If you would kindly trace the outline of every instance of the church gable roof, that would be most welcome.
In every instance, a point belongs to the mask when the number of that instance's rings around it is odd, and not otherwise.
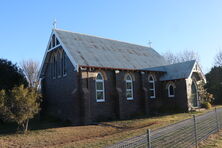
[[[70,32],[57,29],[54,29],[55,33],[58,37],[69,53],[78,65],[79,67],[83,66],[102,67],[111,68],[136,69],[140,69],[152,67],[161,66],[167,64],[163,57],[151,48],[143,46],[122,42],[109,39],[102,38],[93,36]]]

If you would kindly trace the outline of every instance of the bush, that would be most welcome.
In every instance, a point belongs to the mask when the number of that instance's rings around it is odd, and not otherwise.
[[[32,119],[40,110],[41,94],[38,92],[37,92],[35,88],[25,88],[24,85],[20,85],[22,86],[15,87],[10,91],[0,90],[0,116],[2,116],[4,121],[15,122],[18,124],[18,129],[22,129],[25,133],[26,130],[27,132],[29,119]]]
[[[209,109],[213,106],[208,102],[203,102],[201,105],[202,107],[206,109]]]

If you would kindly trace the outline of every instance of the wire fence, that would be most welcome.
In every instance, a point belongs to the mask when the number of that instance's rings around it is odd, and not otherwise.
[[[193,118],[187,119],[177,123],[164,127],[154,130],[147,130],[147,133],[144,134],[121,142],[116,144],[109,147],[107,148],[183,148],[198,147],[198,143],[203,140],[207,138],[210,135],[219,131],[222,127],[222,108],[218,109],[214,108],[216,109],[198,116],[193,115]]]

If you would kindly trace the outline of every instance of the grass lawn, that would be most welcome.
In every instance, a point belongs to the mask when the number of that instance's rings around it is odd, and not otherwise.
[[[76,147],[81,148],[88,147],[92,148],[103,147],[125,139],[145,133],[147,128],[153,129],[168,125],[179,121],[185,119],[192,117],[193,113],[182,113],[178,114],[168,115],[149,118],[145,118],[129,120],[120,121],[102,122],[98,125],[78,126],[63,126],[63,127],[57,123],[47,122],[39,122],[31,123],[30,126],[31,130],[26,134],[15,134],[13,128],[11,128],[16,126],[10,125],[0,125],[0,147],[23,147],[21,148],[30,147],[60,147],[65,148]],[[200,112],[195,112],[195,114],[200,114],[208,111],[198,111]]]

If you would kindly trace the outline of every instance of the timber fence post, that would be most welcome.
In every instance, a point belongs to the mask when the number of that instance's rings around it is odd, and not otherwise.
[[[195,144],[196,148],[198,148],[197,134],[197,128],[196,121],[196,117],[197,116],[193,115],[194,127],[194,132]]]
[[[147,148],[151,148],[151,133],[150,135],[151,131],[149,128],[147,131]]]

